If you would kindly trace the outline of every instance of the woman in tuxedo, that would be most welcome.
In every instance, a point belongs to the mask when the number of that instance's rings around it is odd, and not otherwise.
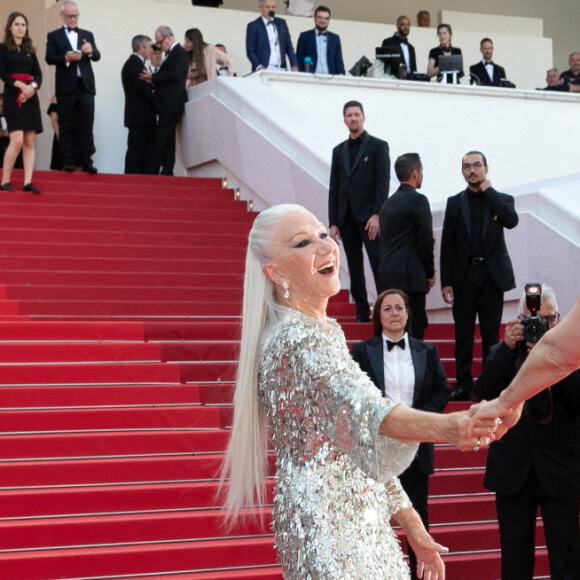
[[[462,55],[462,53],[460,48],[453,47],[451,44],[452,34],[451,26],[447,24],[440,24],[437,28],[437,34],[440,42],[439,46],[430,50],[428,60],[427,74],[429,78],[440,75],[439,74],[438,56]]]
[[[449,401],[450,389],[436,347],[408,335],[411,317],[408,295],[399,289],[384,290],[378,297],[373,308],[373,328],[375,337],[353,345],[352,354],[353,358],[381,391],[383,396],[397,403],[403,403],[418,410],[441,413]],[[428,527],[428,476],[434,472],[434,449],[432,443],[421,443],[412,464],[399,477],[403,487],[427,529]],[[416,578],[416,558],[409,548],[412,577]]]

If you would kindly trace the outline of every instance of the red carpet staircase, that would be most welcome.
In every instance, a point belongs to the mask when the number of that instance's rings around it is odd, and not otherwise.
[[[226,535],[216,497],[216,475],[227,439],[237,342],[245,241],[254,216],[217,180],[208,180],[49,173],[36,176],[42,195],[4,194],[0,197],[0,502],[0,580],[153,578],[159,580],[262,579],[281,580],[270,531],[249,523]],[[448,579],[488,580],[499,577],[498,537],[493,498],[481,486],[486,452],[463,454],[446,446],[437,447],[437,473],[432,477],[430,505],[433,535],[452,550],[446,558]],[[330,313],[341,321],[349,340],[369,338],[370,326],[353,323],[354,311],[344,291],[330,304]],[[429,337],[438,343],[448,376],[453,376],[451,329],[432,325]],[[540,549],[536,574],[548,574],[545,553]]]

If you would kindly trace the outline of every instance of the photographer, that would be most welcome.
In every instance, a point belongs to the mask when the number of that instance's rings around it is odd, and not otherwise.
[[[533,578],[537,507],[541,508],[552,580],[580,580],[580,545],[579,522],[580,478],[580,375],[577,371],[526,401],[520,420],[502,439],[491,446],[488,454],[484,486],[496,493],[496,504],[501,542],[502,566],[502,580],[524,580]],[[503,341],[492,347],[485,366],[475,386],[476,396],[480,399],[492,399],[499,396],[515,376],[536,342],[524,341],[524,329],[543,327],[547,333],[559,323],[559,316],[556,297],[551,288],[545,286],[537,303],[537,296],[524,294],[520,302],[520,317],[507,323]],[[533,337],[537,342],[543,331]],[[532,311],[537,309],[538,320]]]

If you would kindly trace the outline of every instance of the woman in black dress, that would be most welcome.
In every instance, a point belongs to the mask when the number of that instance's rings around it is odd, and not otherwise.
[[[430,50],[429,54],[427,71],[427,75],[431,78],[439,74],[438,57],[442,55],[446,56],[453,55],[461,55],[462,53],[460,48],[452,47],[451,43],[452,35],[452,30],[450,25],[446,24],[440,24],[437,28],[437,34],[439,39],[440,45]]]
[[[0,191],[15,191],[10,182],[12,170],[16,159],[21,149],[23,154],[24,180],[23,192],[40,193],[40,189],[31,184],[35,158],[35,135],[43,131],[39,103],[37,92],[42,81],[42,73],[28,31],[28,21],[24,14],[14,11],[9,17],[5,29],[4,43],[0,45],[0,78],[5,82],[4,113],[10,135],[10,142],[4,156],[2,177]]]

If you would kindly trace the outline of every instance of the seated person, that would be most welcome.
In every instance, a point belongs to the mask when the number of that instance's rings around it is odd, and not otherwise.
[[[382,43],[382,47],[395,46],[400,48],[405,66],[404,77],[411,77],[413,73],[417,71],[415,49],[408,41],[408,37],[410,30],[410,21],[408,17],[403,15],[398,17],[396,25],[397,29],[396,33],[391,37],[384,39]]]
[[[472,84],[476,84],[484,86],[500,86],[500,80],[506,80],[505,69],[492,61],[493,51],[493,43],[491,39],[487,38],[483,38],[480,43],[480,52],[482,52],[483,60],[474,65],[470,66],[470,72]]]
[[[569,63],[570,69],[561,73],[560,77],[561,85],[568,87],[569,92],[580,92],[580,52],[572,52],[569,57]]]
[[[560,79],[560,75],[557,68],[552,68],[547,71],[546,76],[546,80],[547,86],[542,89],[537,90],[546,90],[553,91],[568,92],[569,90],[568,86],[563,84]]]
[[[438,57],[441,56],[458,55],[462,54],[461,49],[451,46],[452,32],[451,26],[447,24],[440,24],[437,28],[437,34],[439,39],[440,45],[430,50],[429,54],[427,71],[427,75],[430,79],[439,75]]]

